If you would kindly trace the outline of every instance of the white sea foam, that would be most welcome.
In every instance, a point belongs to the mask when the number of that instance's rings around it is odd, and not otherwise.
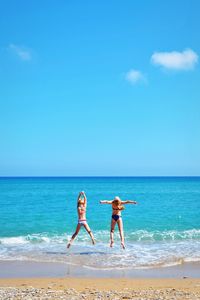
[[[28,239],[27,241],[25,236],[20,236],[18,237],[11,237],[1,238],[0,241],[2,245],[18,245],[27,244],[29,243]]]
[[[187,240],[200,240],[200,229],[190,229],[192,230],[179,231],[175,230],[161,231],[155,231],[139,230],[131,232],[127,237],[128,240],[137,241],[164,241]]]
[[[139,230],[127,233],[126,236],[126,240],[130,242],[155,242],[164,241],[168,242],[173,241],[191,241],[200,240],[200,229],[191,229],[193,230],[179,231],[155,231]],[[14,246],[19,245],[36,244],[40,244],[47,243],[45,244],[57,243],[61,243],[68,241],[71,237],[71,235],[61,234],[63,235],[50,235],[46,233],[40,234],[34,234],[25,236],[13,237],[6,237],[0,238],[0,245],[12,245]],[[96,241],[102,241],[105,243],[109,241],[109,231],[97,231],[93,233],[95,234]],[[88,235],[83,231],[78,234],[77,241],[84,243],[88,241]],[[116,239],[119,240],[118,234],[116,234]]]
[[[120,247],[120,241],[117,233],[115,239],[115,245],[113,249],[108,247],[109,235],[109,231],[100,231],[94,232],[97,242],[97,246],[92,246],[90,239],[87,233],[82,231],[69,250],[66,249],[66,244],[70,237],[65,234],[61,235],[50,235],[46,233],[40,234],[35,234],[17,237],[8,237],[0,238],[0,260],[27,260],[57,262],[63,262],[68,264],[81,265],[90,268],[108,269],[117,268],[145,268],[177,265],[186,262],[200,261],[200,230],[195,229],[184,231],[149,232],[142,230],[133,232],[127,235],[126,242],[126,249],[124,252]]]

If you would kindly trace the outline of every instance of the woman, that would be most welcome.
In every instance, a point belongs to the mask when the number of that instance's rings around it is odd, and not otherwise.
[[[115,200],[110,201],[104,200],[100,201],[101,204],[111,204],[112,206],[112,216],[111,221],[110,240],[110,247],[113,247],[114,241],[114,229],[117,222],[121,240],[121,245],[124,250],[125,248],[124,239],[123,224],[121,216],[121,212],[124,208],[125,207],[121,204],[137,204],[137,202],[135,201],[129,200],[123,201],[118,197],[117,196],[113,199]]]
[[[78,222],[75,233],[72,236],[70,241],[67,246],[68,249],[71,245],[73,241],[78,234],[80,230],[81,226],[85,226],[84,227],[90,236],[92,240],[92,243],[95,244],[94,237],[86,220],[86,215],[87,199],[85,194],[83,191],[79,193],[77,201],[77,206],[78,218]]]

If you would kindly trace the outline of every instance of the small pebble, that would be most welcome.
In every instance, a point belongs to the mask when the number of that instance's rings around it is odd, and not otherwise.
[[[92,289],[86,288],[83,292],[79,292],[75,289],[53,290],[49,286],[46,288],[38,288],[28,287],[24,288],[4,287],[0,287],[0,300],[33,300],[31,299],[40,300],[47,300],[51,299],[58,300],[56,299],[71,300],[78,300],[82,299],[93,300],[98,299],[102,300],[106,299],[115,300],[124,300],[128,299],[143,300],[184,300],[188,299],[193,300],[200,300],[200,291],[190,291],[192,292],[172,288],[158,289],[156,290],[152,288],[142,290],[126,289],[119,291],[112,290],[108,291],[101,291],[96,289]]]

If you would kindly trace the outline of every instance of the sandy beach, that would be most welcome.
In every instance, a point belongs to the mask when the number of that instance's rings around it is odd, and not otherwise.
[[[200,287],[199,264],[189,264],[178,266],[145,270],[132,270],[132,273],[115,272],[117,276],[114,277],[114,271],[108,273],[98,270],[82,269],[79,274],[76,268],[71,268],[71,274],[66,274],[66,265],[62,264],[11,261],[9,262],[0,262],[0,299],[200,299]]]
[[[129,279],[125,278],[121,279],[101,278],[35,278],[22,278],[15,279],[0,279],[0,299],[200,299],[200,279]]]

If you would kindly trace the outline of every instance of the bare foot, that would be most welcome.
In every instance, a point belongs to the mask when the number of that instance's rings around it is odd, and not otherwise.
[[[124,242],[121,242],[121,245],[124,250],[125,250],[125,247]]]
[[[70,248],[71,244],[72,243],[68,243],[67,248]]]
[[[95,245],[95,240],[92,240],[92,244]]]
[[[110,244],[111,249],[112,248],[114,243],[114,241],[111,241]]]

